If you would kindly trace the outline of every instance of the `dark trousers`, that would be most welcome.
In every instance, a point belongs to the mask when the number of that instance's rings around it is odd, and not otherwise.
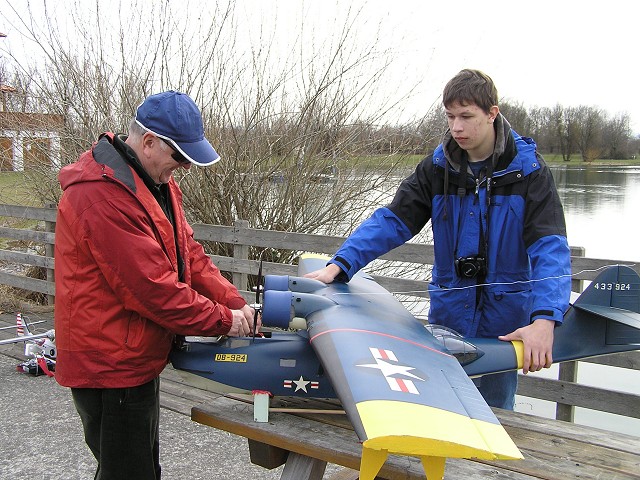
[[[83,425],[85,440],[98,462],[98,466],[95,477],[96,480],[160,480],[161,470],[159,462],[159,377],[147,383],[136,387],[107,389],[72,388],[72,396]]]

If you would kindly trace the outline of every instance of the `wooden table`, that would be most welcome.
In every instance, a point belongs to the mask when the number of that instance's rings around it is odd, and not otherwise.
[[[519,461],[491,461],[447,459],[445,480],[461,479],[470,480],[504,479],[523,480],[539,479],[558,480],[568,479],[605,480],[640,479],[640,438],[514,412],[496,410],[496,414],[526,459]],[[355,480],[360,464],[361,446],[345,416],[338,414],[312,414],[301,411],[294,413],[271,412],[267,423],[253,422],[253,404],[236,398],[220,397],[210,402],[193,408],[190,417],[196,422],[246,437],[249,441],[252,462],[267,468],[274,468],[285,463],[281,480],[321,480],[328,462],[350,468],[335,475],[332,479]],[[380,473],[380,478],[392,480],[424,479],[425,475],[418,458],[390,456]],[[340,408],[334,403],[289,400],[272,406],[302,408]]]

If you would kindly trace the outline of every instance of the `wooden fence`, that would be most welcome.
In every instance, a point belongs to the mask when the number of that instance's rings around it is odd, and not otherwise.
[[[16,242],[31,246],[28,251],[0,248],[0,267],[15,264],[40,267],[47,272],[45,280],[31,278],[22,274],[0,269],[0,284],[6,285],[47,295],[51,304],[55,295],[53,250],[56,213],[55,206],[39,208],[0,204],[0,217],[11,217],[13,226],[0,226],[0,239]],[[231,274],[233,282],[247,299],[251,300],[255,296],[247,288],[249,275],[256,275],[260,262],[248,258],[249,247],[283,249],[295,252],[312,252],[330,254],[336,251],[345,238],[339,237],[254,229],[249,227],[247,221],[239,220],[232,226],[193,224],[195,238],[200,241],[212,241],[232,245],[234,255],[230,257],[211,255],[212,260],[222,270]],[[561,363],[558,379],[548,379],[535,376],[520,376],[518,394],[529,397],[551,401],[557,403],[556,418],[573,422],[574,407],[581,407],[640,419],[640,395],[608,390],[576,383],[578,362]],[[631,263],[617,260],[585,258],[581,248],[572,248],[573,291],[581,292],[583,280],[593,280],[600,268],[606,265]],[[412,263],[433,264],[433,247],[429,245],[408,243],[388,253],[381,259]],[[373,275],[378,282],[391,292],[412,292],[413,296],[427,298],[425,281]],[[587,360],[588,362],[640,371],[640,351],[626,353],[599,357]],[[296,265],[264,262],[263,273],[292,275],[296,273]],[[632,267],[640,273],[638,262]]]

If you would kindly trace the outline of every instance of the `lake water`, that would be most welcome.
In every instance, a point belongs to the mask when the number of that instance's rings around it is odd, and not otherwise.
[[[553,166],[552,170],[565,211],[568,239],[570,246],[581,246],[586,248],[585,256],[596,258],[607,258],[630,261],[640,261],[640,249],[638,239],[640,232],[640,226],[636,223],[640,206],[640,167],[594,167],[582,168]]]
[[[640,228],[636,223],[640,206],[640,167],[577,167],[553,166],[552,170],[565,211],[569,245],[585,248],[586,257],[617,260],[633,263],[640,263]],[[640,394],[640,371],[631,370],[579,362],[578,383],[607,389]],[[640,436],[640,420],[576,407],[574,422],[629,434]],[[551,418],[555,417],[555,403],[518,396],[516,400],[516,410]],[[558,368],[554,365],[551,369],[532,374],[549,378],[557,378]]]

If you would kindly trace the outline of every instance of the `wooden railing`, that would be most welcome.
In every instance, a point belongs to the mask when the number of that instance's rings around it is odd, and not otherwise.
[[[338,237],[254,229],[249,227],[248,222],[239,219],[233,226],[194,224],[195,238],[200,241],[211,241],[233,245],[233,257],[211,255],[213,262],[222,270],[231,274],[233,282],[249,301],[256,295],[247,290],[248,276],[258,271],[259,261],[248,258],[249,247],[283,249],[295,252],[310,252],[330,254],[336,251],[345,237]],[[16,264],[40,267],[46,270],[46,280],[32,278],[0,268],[0,283],[22,289],[47,295],[51,304],[55,295],[53,250],[56,213],[55,207],[39,208],[0,204],[0,217],[10,217],[15,225],[20,220],[20,226],[0,226],[0,239],[22,242],[31,246],[27,252],[6,248],[0,249],[0,267]],[[560,365],[560,371],[558,380],[529,376],[520,376],[518,394],[529,397],[551,401],[557,403],[556,418],[572,422],[575,406],[636,418],[640,418],[640,395],[607,390],[576,383],[577,362],[567,362]],[[597,259],[584,257],[582,248],[572,248],[573,291],[581,292],[583,280],[593,280],[601,267],[613,264],[629,264],[630,262],[608,259]],[[382,259],[431,265],[434,259],[433,245],[408,243],[386,254]],[[416,280],[374,275],[377,281],[390,292],[410,292],[413,297],[428,297],[424,280]],[[640,352],[635,352],[605,356],[584,360],[588,362],[640,371]],[[263,273],[295,275],[296,265],[264,262]],[[640,273],[640,262],[634,262],[633,268]]]

